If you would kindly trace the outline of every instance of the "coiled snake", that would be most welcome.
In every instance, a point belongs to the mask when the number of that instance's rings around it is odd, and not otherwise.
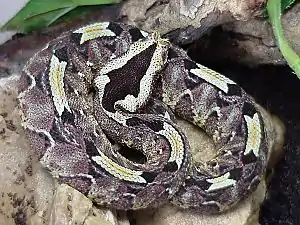
[[[245,197],[257,186],[265,170],[268,149],[264,125],[261,114],[254,100],[241,89],[236,83],[220,74],[192,61],[185,52],[154,32],[150,34],[126,24],[111,22],[100,22],[64,33],[32,57],[25,66],[20,81],[19,103],[22,111],[23,125],[29,142],[38,155],[42,164],[61,182],[69,184],[90,198],[96,203],[123,210],[156,207],[169,201],[183,208],[192,208],[204,212],[218,212],[226,209]],[[213,140],[218,151],[216,157],[202,164],[193,162],[187,138],[176,123],[175,115],[184,119],[202,128]],[[122,146],[139,151],[146,157],[146,162],[138,162],[125,157],[119,150]]]

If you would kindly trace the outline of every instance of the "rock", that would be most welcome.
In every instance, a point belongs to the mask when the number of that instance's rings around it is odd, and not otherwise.
[[[224,59],[228,60],[228,57],[246,65],[252,65],[252,66],[264,64],[271,64],[284,65],[286,62],[278,48],[269,21],[258,18],[247,21],[248,22],[236,21],[222,26],[223,30],[231,33],[233,38],[228,45],[223,48],[224,54],[220,54]],[[282,16],[281,20],[284,32],[285,38],[290,42],[292,47],[299,56],[300,52],[300,44],[299,40],[300,36],[300,3],[297,3],[285,13]],[[237,53],[232,47],[233,42],[235,46],[235,50],[239,49],[240,54],[237,57]],[[244,38],[240,38],[242,34]],[[227,49],[227,53],[224,53]]]
[[[92,207],[92,202],[87,199],[87,198],[77,191],[75,189],[71,188],[67,185],[62,184],[57,188],[52,207],[51,208],[50,216],[49,225],[56,225],[79,224],[83,224],[87,217]]]
[[[117,213],[115,210],[111,210],[102,208],[101,209],[94,207],[93,206],[92,211],[85,221],[84,225],[120,225],[119,221],[117,217]],[[129,224],[127,217],[126,220],[128,224]]]
[[[51,208],[50,216],[49,225],[67,225],[71,224],[98,225],[117,225],[118,223],[116,216],[116,212],[113,212],[107,209],[99,210],[101,209],[94,208],[92,203],[89,199],[79,192],[71,187],[65,184],[61,184],[56,190],[56,192],[52,207]]]
[[[234,21],[244,21],[253,18],[261,12],[265,0],[250,1],[246,0],[219,1],[217,0],[206,1],[200,0],[172,0],[168,1],[148,0],[128,0],[122,5],[121,16],[129,23],[137,25],[146,31],[156,30],[163,34],[175,31],[174,42],[184,44],[189,44],[196,40],[208,29],[212,27]]]

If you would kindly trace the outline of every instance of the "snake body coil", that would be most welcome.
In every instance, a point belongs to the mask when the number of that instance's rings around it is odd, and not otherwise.
[[[264,125],[261,114],[255,102],[234,82],[220,74],[192,61],[184,51],[162,38],[156,33],[149,34],[129,25],[112,22],[100,22],[64,33],[32,57],[25,66],[21,77],[19,100],[23,116],[23,126],[32,147],[38,154],[41,162],[60,182],[67,183],[83,193],[99,204],[125,210],[159,206],[169,200],[181,207],[198,209],[203,212],[216,212],[223,211],[248,195],[257,185],[261,179],[265,170],[268,149]],[[202,128],[213,140],[218,151],[215,158],[202,164],[191,161],[190,149],[186,136],[177,125],[174,114]],[[122,155],[120,148],[128,148],[124,151],[138,150],[146,157],[146,162],[137,162]]]

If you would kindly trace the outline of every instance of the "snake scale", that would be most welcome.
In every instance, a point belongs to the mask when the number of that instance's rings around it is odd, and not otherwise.
[[[114,22],[99,22],[63,33],[34,55],[26,64],[21,75],[18,100],[22,113],[22,125],[31,146],[37,154],[42,165],[50,171],[53,176],[63,183],[67,183],[84,194],[97,204],[123,210],[157,207],[167,202],[171,202],[183,208],[197,209],[201,212],[214,213],[223,211],[234,205],[254,190],[262,178],[266,165],[268,150],[265,128],[261,113],[255,101],[240,87],[233,81],[214,71],[191,60],[185,51],[174,45],[156,32],[148,33],[130,25]],[[212,139],[216,148],[216,156],[204,163],[197,163],[193,160],[187,138],[176,122],[176,117],[182,118],[204,130]],[[133,160],[121,153],[121,149],[126,152],[135,151],[146,157],[144,161]]]

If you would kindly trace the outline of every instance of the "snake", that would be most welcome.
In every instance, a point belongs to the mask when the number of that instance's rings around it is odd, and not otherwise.
[[[22,117],[22,124],[27,139],[43,167],[47,170],[61,183],[66,183],[85,195],[96,204],[121,210],[136,210],[146,208],[156,208],[168,202],[184,209],[193,209],[203,213],[219,213],[231,208],[254,191],[262,179],[266,168],[268,150],[267,133],[261,111],[254,99],[232,80],[219,73],[193,61],[185,51],[157,32],[146,32],[134,26],[119,22],[95,22],[63,33],[49,43],[28,60],[23,69],[20,77],[18,101]],[[216,155],[205,163],[194,160],[188,138],[178,122],[178,118],[195,125],[206,133],[214,143]],[[143,156],[135,158],[129,154]]]

